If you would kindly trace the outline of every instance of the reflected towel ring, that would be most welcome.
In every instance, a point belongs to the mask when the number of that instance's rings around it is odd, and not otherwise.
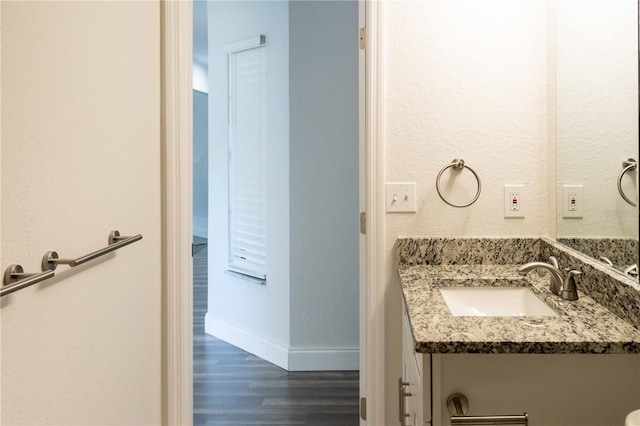
[[[623,169],[618,176],[617,185],[618,190],[621,196],[626,202],[636,208],[636,203],[629,199],[624,192],[622,188],[622,180],[624,175],[629,171],[636,170],[637,166],[637,160],[630,158],[622,162]]]
[[[440,170],[437,176],[436,181],[436,189],[439,196],[445,203],[453,207],[460,208],[468,207],[476,202],[479,197],[481,193],[481,181],[477,173],[473,169],[466,165],[463,159],[456,159],[458,158],[452,160],[452,162]],[[468,203],[463,205],[457,205],[452,203],[445,199],[441,192],[440,187],[440,180],[443,173],[449,168],[453,168],[454,170],[461,171],[466,168],[474,175],[477,181],[478,186],[477,191],[475,195],[472,200]]]

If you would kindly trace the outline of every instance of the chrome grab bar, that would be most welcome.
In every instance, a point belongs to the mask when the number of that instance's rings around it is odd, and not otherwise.
[[[442,168],[438,174],[436,180],[436,189],[438,194],[442,201],[449,205],[453,207],[460,208],[464,208],[469,206],[475,203],[479,197],[481,193],[481,181],[478,175],[472,168],[465,164],[465,160],[456,158],[451,161],[451,163]],[[440,186],[440,181],[443,173],[450,168],[457,171],[462,171],[465,167],[473,174],[477,181],[477,191],[475,195],[471,201],[465,204],[460,205],[449,202],[442,194]]]
[[[42,259],[42,270],[55,270],[58,264],[66,265],[71,267],[75,267],[114,251],[120,248],[142,239],[142,235],[140,234],[133,236],[120,236],[119,231],[111,231],[108,241],[109,245],[108,246],[93,252],[75,259],[61,258],[58,257],[58,253],[54,251],[49,251],[45,253]]]
[[[447,406],[448,410],[451,415],[450,420],[452,426],[457,425],[523,425],[528,426],[528,416],[526,412],[521,415],[508,415],[486,416],[465,416],[469,408],[469,402],[465,395],[458,393],[454,393],[447,398]]]
[[[19,290],[41,282],[54,276],[54,271],[49,270],[39,273],[24,273],[23,269],[21,265],[14,264],[6,268],[3,281],[3,286],[0,290],[0,297],[7,295]]]
[[[21,265],[14,264],[6,268],[3,280],[3,285],[0,289],[0,297],[7,295],[19,290],[38,283],[53,277],[56,268],[58,264],[62,264],[74,267],[90,261],[130,244],[143,239],[141,234],[133,236],[120,236],[119,231],[111,231],[108,240],[108,246],[88,254],[75,259],[59,259],[58,254],[54,251],[49,251],[44,254],[42,261],[42,266],[43,272],[37,273],[25,273]]]
[[[617,183],[617,187],[620,195],[626,202],[636,208],[637,204],[628,198],[624,192],[622,188],[622,180],[624,176],[628,171],[632,171],[636,170],[637,166],[637,162],[634,158],[630,158],[623,161],[622,166],[623,168],[618,177]]]

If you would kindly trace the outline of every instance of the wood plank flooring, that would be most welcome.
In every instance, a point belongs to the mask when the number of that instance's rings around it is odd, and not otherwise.
[[[199,246],[194,255],[194,425],[242,426],[247,425],[359,425],[358,402],[359,372],[289,372],[211,336],[204,334],[204,317],[207,307],[207,246]]]

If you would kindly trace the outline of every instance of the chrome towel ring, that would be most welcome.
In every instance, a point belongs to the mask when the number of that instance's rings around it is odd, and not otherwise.
[[[439,196],[445,203],[453,207],[460,208],[468,207],[476,202],[479,197],[481,193],[481,181],[477,173],[473,169],[466,165],[463,159],[456,159],[458,158],[452,160],[452,162],[440,170],[437,176],[436,181],[436,189]],[[441,192],[440,187],[440,182],[442,174],[449,168],[452,168],[457,171],[461,171],[466,168],[474,175],[477,181],[478,186],[477,191],[475,195],[471,201],[467,204],[461,205],[454,204],[445,199]]]
[[[637,166],[637,162],[634,158],[630,158],[623,161],[622,166],[623,168],[618,177],[617,183],[617,187],[620,195],[626,202],[634,207],[636,207],[637,204],[628,198],[624,192],[622,188],[622,181],[623,177],[627,172],[636,170]]]

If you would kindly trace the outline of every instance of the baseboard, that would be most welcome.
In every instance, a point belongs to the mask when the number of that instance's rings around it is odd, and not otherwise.
[[[229,324],[207,313],[205,317],[205,332],[211,335],[259,357],[284,369],[289,369],[289,354],[288,349],[282,347],[259,336]]]
[[[296,348],[289,348],[289,371],[350,371],[359,370],[359,349],[357,348],[302,349]]]
[[[207,313],[205,317],[205,332],[250,353],[289,371],[350,371],[359,370],[359,348],[286,348],[269,341],[260,336],[237,327]]]
[[[204,238],[208,238],[208,222],[207,218],[197,217],[193,216],[193,235]]]

